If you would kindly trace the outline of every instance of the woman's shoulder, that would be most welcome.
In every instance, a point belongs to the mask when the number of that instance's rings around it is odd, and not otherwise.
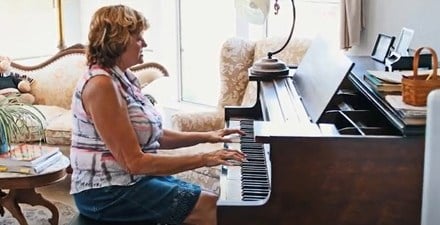
[[[88,72],[89,76],[104,75],[110,76],[110,69],[102,67],[98,65],[93,65],[89,67]]]

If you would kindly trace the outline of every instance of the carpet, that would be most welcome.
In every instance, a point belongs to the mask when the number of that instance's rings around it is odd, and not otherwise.
[[[50,225],[48,219],[52,217],[51,212],[46,208],[42,206],[37,205],[35,206],[31,206],[27,204],[20,204],[23,213],[29,225]],[[57,208],[59,212],[59,225],[69,225],[72,220],[76,214],[76,209],[71,206],[65,204],[60,202],[53,202]],[[0,225],[19,225],[18,221],[12,217],[8,210],[5,210],[5,216],[3,217],[0,216]]]

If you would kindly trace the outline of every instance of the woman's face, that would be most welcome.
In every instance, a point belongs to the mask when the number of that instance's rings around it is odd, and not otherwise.
[[[126,50],[122,53],[121,57],[121,61],[119,67],[123,67],[124,68],[119,68],[124,70],[134,65],[141,63],[143,63],[143,58],[142,49],[147,46],[142,36],[142,33],[141,33],[137,35],[131,35],[131,37],[128,45]]]

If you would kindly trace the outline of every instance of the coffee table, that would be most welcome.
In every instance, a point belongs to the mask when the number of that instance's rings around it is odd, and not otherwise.
[[[66,175],[66,169],[70,164],[69,160],[66,156],[62,156],[61,160],[48,168],[41,173],[36,175],[30,175],[15,173],[10,173],[4,172],[0,173],[0,215],[4,217],[4,207],[11,213],[13,217],[17,219],[20,225],[28,225],[28,224],[22,212],[18,203],[25,203],[33,206],[36,205],[41,205],[49,209],[52,214],[52,218],[48,219],[51,225],[57,225],[59,221],[59,214],[58,210],[54,204],[35,191],[35,188],[52,184],[65,179]],[[1,189],[9,189],[8,193],[1,191]]]

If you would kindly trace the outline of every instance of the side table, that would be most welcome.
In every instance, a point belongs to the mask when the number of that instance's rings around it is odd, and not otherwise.
[[[59,221],[59,214],[58,210],[54,204],[35,191],[35,188],[52,184],[65,179],[66,175],[66,169],[70,164],[69,160],[66,156],[62,156],[62,159],[39,174],[35,175],[30,175],[15,173],[10,173],[4,172],[0,173],[0,215],[4,216],[4,207],[17,219],[20,225],[28,225],[28,224],[22,212],[18,203],[25,203],[33,206],[36,205],[41,205],[49,209],[52,214],[52,218],[48,219],[51,225],[58,225]],[[1,189],[9,189],[9,193],[2,192]]]

